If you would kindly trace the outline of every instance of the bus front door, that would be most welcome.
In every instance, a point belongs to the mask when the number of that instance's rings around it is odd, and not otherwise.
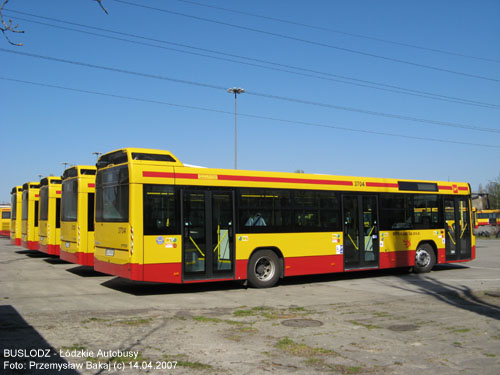
[[[234,272],[234,236],[233,225],[234,221],[233,198],[233,191],[188,190],[182,192],[183,254],[183,280],[190,280],[221,279],[233,278]]]
[[[378,268],[379,262],[378,213],[377,197],[372,195],[343,195],[343,231],[344,235],[343,244],[344,266],[345,270],[353,269],[374,268]]]
[[[456,260],[470,259],[471,255],[471,236],[470,213],[467,197],[457,197],[446,197],[444,201],[446,220],[446,236],[445,245],[446,261]]]

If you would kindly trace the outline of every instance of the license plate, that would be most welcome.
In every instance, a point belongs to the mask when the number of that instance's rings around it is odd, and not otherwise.
[[[114,249],[106,249],[105,254],[107,256],[114,256]]]
[[[68,242],[66,242],[65,245],[66,248],[69,248],[70,247],[70,243]]]

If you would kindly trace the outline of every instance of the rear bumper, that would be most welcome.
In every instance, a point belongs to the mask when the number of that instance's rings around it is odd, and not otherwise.
[[[58,245],[53,245],[50,244],[46,245],[39,245],[39,251],[43,252],[50,255],[59,255],[60,253],[60,246]]]
[[[93,266],[94,264],[94,254],[92,253],[77,252],[75,253],[67,252],[63,250],[60,250],[60,254],[59,255],[61,259],[69,262],[86,266]]]
[[[21,241],[21,246],[27,249],[32,250],[39,250],[39,242],[37,241]]]

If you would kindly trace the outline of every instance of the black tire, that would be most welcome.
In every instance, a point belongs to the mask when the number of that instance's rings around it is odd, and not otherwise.
[[[249,285],[255,288],[266,288],[273,287],[278,281],[280,277],[280,262],[276,253],[270,250],[259,250],[252,255],[248,264],[248,281]]]
[[[419,245],[416,251],[415,260],[415,264],[413,268],[415,273],[425,273],[430,272],[436,263],[436,256],[432,247],[428,244],[423,244]]]

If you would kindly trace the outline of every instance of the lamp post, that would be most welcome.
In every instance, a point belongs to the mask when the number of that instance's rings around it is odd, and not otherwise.
[[[70,163],[66,162],[61,162],[62,165],[64,165],[64,170],[66,170],[68,165],[70,165]]]
[[[228,94],[229,93],[234,93],[235,101],[235,169],[237,169],[237,95],[240,94],[245,93],[245,90],[242,88],[238,88],[234,87],[227,89]]]
[[[96,156],[97,160],[99,159],[100,155],[102,155],[102,152],[92,152],[92,154]]]

